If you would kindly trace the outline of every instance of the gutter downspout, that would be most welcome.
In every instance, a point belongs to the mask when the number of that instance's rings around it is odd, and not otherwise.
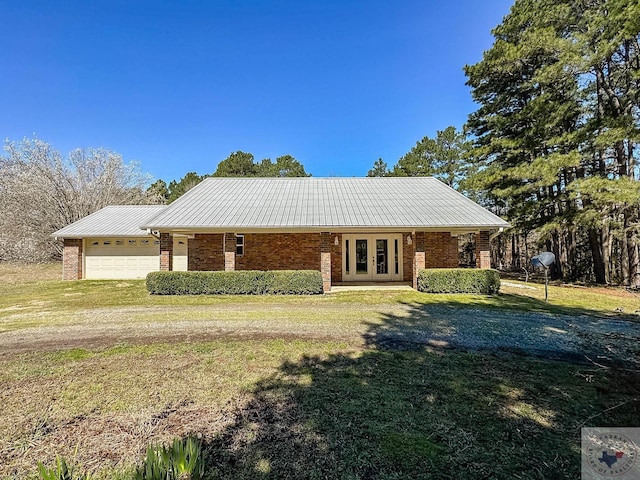
[[[493,233],[489,236],[489,240],[490,242],[494,240],[496,238],[502,233],[504,232],[504,228],[502,227],[500,227],[497,231]]]

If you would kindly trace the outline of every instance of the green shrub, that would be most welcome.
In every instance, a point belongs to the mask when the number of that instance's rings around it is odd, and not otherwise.
[[[275,271],[267,272],[273,275],[268,293],[273,294],[289,294],[304,295],[319,294],[323,292],[322,274],[318,271],[288,270],[286,271]]]
[[[69,467],[64,457],[56,457],[56,461],[54,467],[45,467],[42,463],[38,463],[39,478],[42,480],[89,480],[91,476],[87,474],[75,475],[73,466]]]
[[[318,271],[299,270],[285,271],[255,271],[202,271],[180,272],[152,272],[147,275],[146,282],[147,289],[151,294],[164,295],[232,294],[295,294],[299,295],[318,294],[323,292],[322,274]]]
[[[498,271],[491,269],[457,269],[428,269],[420,270],[418,274],[418,290],[422,292],[431,293],[467,293],[490,294],[498,293],[500,286],[500,277]]]
[[[176,438],[168,445],[153,444],[148,446],[145,458],[142,463],[133,470],[123,471],[109,478],[119,478],[137,480],[200,480],[204,477],[205,463],[202,447],[202,442],[193,437],[187,437],[183,439]],[[73,467],[69,467],[64,457],[56,457],[55,466],[48,468],[38,462],[39,475],[41,480],[91,480],[91,475],[87,473],[83,474],[75,474]]]
[[[192,437],[184,439],[175,438],[171,445],[148,445],[146,456],[143,464],[136,469],[133,478],[137,480],[180,480],[184,479],[195,480],[203,479],[204,473],[204,462],[201,442]]]

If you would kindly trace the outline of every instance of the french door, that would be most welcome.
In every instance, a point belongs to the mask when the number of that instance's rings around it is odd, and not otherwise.
[[[342,254],[343,281],[402,281],[402,236],[398,234],[366,234],[362,235],[351,234],[343,236]]]

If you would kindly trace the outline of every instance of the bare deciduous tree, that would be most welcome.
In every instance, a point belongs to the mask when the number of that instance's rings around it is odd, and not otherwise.
[[[150,179],[143,173],[136,162],[124,163],[121,155],[102,148],[73,150],[66,159],[47,143],[37,139],[25,139],[18,143],[5,141],[6,156],[0,158],[0,260],[43,261],[61,256],[61,245],[49,234],[108,205],[159,203],[145,191]]]

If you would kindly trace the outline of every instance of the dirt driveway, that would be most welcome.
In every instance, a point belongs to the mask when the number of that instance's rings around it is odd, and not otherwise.
[[[321,321],[297,320],[295,312],[272,305],[263,311],[252,312],[251,319],[231,318],[229,310],[206,307],[116,307],[87,310],[71,313],[68,325],[28,327],[0,333],[0,355],[37,351],[76,348],[99,348],[125,343],[204,341],[220,337],[239,338],[308,338],[343,341],[350,344],[385,348],[427,345],[437,347],[516,352],[553,358],[609,364],[622,363],[633,369],[640,368],[640,323],[619,319],[580,315],[576,316],[520,312],[504,310],[398,304],[350,306],[335,305],[323,312]],[[142,321],[137,318],[162,318],[158,321]],[[331,320],[340,317],[348,319],[338,322]],[[29,323],[28,314],[24,320]]]

